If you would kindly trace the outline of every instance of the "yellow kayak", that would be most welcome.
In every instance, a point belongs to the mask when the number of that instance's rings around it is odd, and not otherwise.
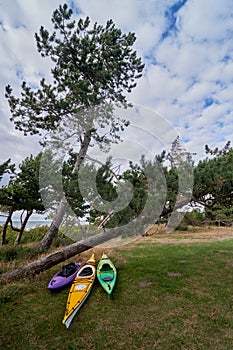
[[[91,256],[78,272],[70,289],[67,302],[65,314],[64,318],[62,322],[68,329],[74,317],[81,307],[89,295],[90,293],[95,279],[96,273],[95,258],[93,253]]]

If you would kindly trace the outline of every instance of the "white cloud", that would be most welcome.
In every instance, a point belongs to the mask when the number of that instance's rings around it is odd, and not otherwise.
[[[5,86],[9,84],[13,86],[15,95],[19,94],[22,80],[26,80],[32,84],[38,84],[39,80],[38,73],[43,72],[46,76],[49,73],[50,65],[46,59],[42,59],[36,49],[34,33],[38,31],[39,27],[44,24],[49,27],[51,14],[60,2],[58,0],[44,1],[36,0],[32,2],[24,0],[13,1],[9,2],[1,0],[0,5],[1,10],[0,15],[0,44],[1,48],[0,65],[1,80],[0,81],[0,90],[1,96],[0,100],[1,122],[1,140],[0,163],[6,159],[11,158],[12,162],[19,163],[28,155],[37,153],[41,148],[38,143],[38,137],[26,137],[21,133],[15,130],[13,124],[9,122],[10,112],[6,99],[4,98],[5,90]]]
[[[230,32],[232,32],[232,2],[228,0],[217,1],[203,0],[189,0],[186,4],[180,11],[178,21],[179,25],[179,29],[184,33],[182,34],[192,38],[195,41],[212,41],[215,43],[220,40],[225,40]]]
[[[137,40],[135,46],[146,65],[143,78],[138,82],[137,88],[128,98],[135,103],[142,105],[156,111],[171,123],[173,130],[165,140],[169,145],[172,141],[175,134],[179,132],[192,152],[202,153],[206,142],[212,146],[222,145],[225,140],[232,139],[233,120],[232,116],[233,76],[233,43],[232,39],[233,29],[231,16],[232,12],[232,1],[192,0],[187,1],[179,8],[177,0],[162,1],[156,0],[141,1],[137,0],[79,0],[73,1],[79,8],[84,16],[89,15],[93,21],[104,23],[110,18],[125,32],[131,31],[136,33]],[[9,122],[10,113],[4,95],[4,88],[9,82],[17,95],[20,90],[22,78],[36,85],[39,81],[39,74],[49,75],[51,65],[48,59],[42,59],[36,49],[34,34],[42,24],[48,29],[52,28],[50,21],[52,12],[61,2],[57,0],[16,0],[6,1],[0,0],[0,43],[1,47],[0,66],[1,78],[0,82],[1,142],[0,162],[9,157],[18,159],[23,158],[32,152],[37,152],[39,148],[37,139],[25,137],[14,130],[13,124]],[[159,139],[162,132],[151,119],[142,117],[144,128],[149,131]],[[139,131],[136,135],[135,130],[129,130],[126,135],[129,139],[135,137],[135,142],[139,142],[144,137]],[[148,136],[146,145],[154,152],[152,139]],[[212,99],[214,103],[206,108],[206,99]]]

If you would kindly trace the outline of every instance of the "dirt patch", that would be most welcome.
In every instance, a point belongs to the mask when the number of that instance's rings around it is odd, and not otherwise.
[[[161,232],[157,232],[157,225],[155,229],[157,233],[149,236],[138,236],[136,239],[129,243],[121,246],[121,249],[130,249],[135,246],[142,243],[146,243],[170,244],[185,244],[197,242],[204,242],[221,241],[226,240],[233,239],[233,227],[217,227],[209,228],[191,227],[186,231],[175,231],[171,233],[167,233],[163,231]]]
[[[176,276],[174,277],[178,276],[181,276],[181,273],[179,272],[167,272],[167,275],[172,277]]]
[[[144,287],[149,286],[153,284],[153,282],[149,280],[143,280],[145,281],[140,281],[139,285],[142,287]]]
[[[156,233],[152,235],[143,237],[142,240],[160,243],[184,243],[201,242],[216,241],[220,241],[229,239],[233,239],[233,228],[229,227],[200,228],[191,228],[186,231],[175,231],[171,233],[162,232],[158,232],[156,227],[155,229]]]
[[[231,239],[233,239],[233,227],[214,227],[210,228],[206,227],[196,227],[190,226],[187,231],[179,231],[177,230],[168,234],[161,224],[159,229],[157,224],[155,225],[153,234],[153,226],[150,227],[150,235],[144,236],[138,235],[133,240],[131,236],[129,239],[123,239],[123,240],[119,237],[108,241],[100,245],[93,249],[92,248],[93,252],[100,256],[102,252],[109,252],[109,255],[113,248],[119,248],[130,249],[141,243],[145,243],[172,244],[182,244],[198,242],[202,242],[221,241]],[[181,263],[188,263],[188,261],[178,261]],[[85,254],[89,255],[89,252]]]

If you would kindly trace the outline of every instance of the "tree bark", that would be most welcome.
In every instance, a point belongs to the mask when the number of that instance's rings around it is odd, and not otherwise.
[[[39,243],[38,248],[39,250],[48,249],[56,238],[57,238],[58,234],[58,230],[61,224],[68,205],[67,198],[63,197],[60,202],[54,218],[53,219],[51,224],[49,228],[41,242]],[[83,141],[81,144],[80,150],[77,156],[77,158],[74,167],[72,171],[73,173],[77,170],[84,160],[86,154],[91,140],[91,130],[89,130],[85,133]]]
[[[22,223],[18,234],[16,239],[14,243],[14,245],[18,245],[20,242],[24,231],[27,223],[29,219],[33,212],[33,209],[29,209],[31,210],[27,210],[27,213],[25,218]]]
[[[9,213],[5,222],[2,229],[2,239],[1,244],[4,245],[7,243],[6,236],[7,228],[11,220],[11,218],[13,214],[14,211],[12,207],[9,211]]]
[[[62,198],[62,200],[60,202],[56,213],[49,228],[41,242],[39,243],[38,248],[39,250],[48,249],[56,238],[57,238],[59,226],[60,226],[67,208],[68,207],[68,203],[66,199],[67,198]]]
[[[33,276],[58,264],[76,255],[116,237],[120,233],[116,230],[108,230],[87,239],[76,242],[58,251],[52,253],[43,258],[30,263],[13,271],[2,274],[1,279],[2,282],[9,282],[13,280],[17,280],[22,278],[29,277]]]

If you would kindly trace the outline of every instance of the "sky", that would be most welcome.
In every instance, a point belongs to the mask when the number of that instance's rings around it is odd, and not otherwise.
[[[143,76],[138,82],[137,88],[129,95],[130,101],[136,106],[131,113],[132,125],[125,134],[126,146],[119,148],[115,151],[116,156],[134,159],[135,153],[139,154],[147,152],[153,155],[158,151],[157,144],[168,149],[171,143],[178,134],[181,138],[186,149],[192,153],[198,153],[192,157],[198,159],[204,157],[204,147],[206,143],[212,148],[223,147],[227,141],[233,139],[233,23],[233,0],[214,1],[210,0],[97,0],[73,0],[65,2],[71,6],[77,18],[89,16],[91,20],[104,24],[110,17],[123,32],[135,32],[137,39],[134,46],[145,65]],[[15,130],[10,118],[10,112],[5,95],[5,86],[9,84],[13,87],[15,96],[19,96],[21,84],[23,80],[36,85],[42,77],[49,76],[51,65],[49,59],[43,59],[37,51],[34,36],[41,25],[52,31],[51,18],[52,12],[66,1],[48,0],[0,0],[0,46],[1,50],[0,61],[0,116],[1,120],[0,137],[0,164],[9,158],[17,164],[31,154],[36,154],[41,150],[38,137],[26,136]]]

